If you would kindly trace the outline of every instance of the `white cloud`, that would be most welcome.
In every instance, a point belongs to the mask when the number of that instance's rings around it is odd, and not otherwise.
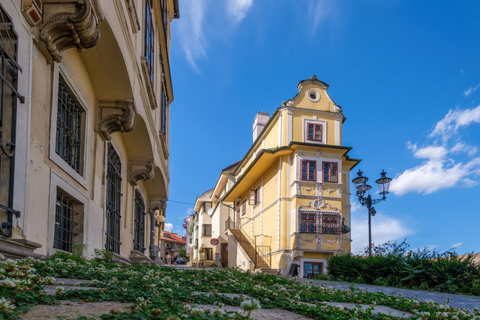
[[[376,245],[380,245],[390,241],[397,241],[413,233],[413,231],[406,226],[403,221],[378,213],[372,218],[372,242]],[[368,219],[367,208],[365,211],[357,214],[352,214],[352,253],[364,253],[364,248],[368,246]]]
[[[450,247],[454,249],[456,248],[458,248],[462,245],[463,245],[464,242],[461,242],[454,244]]]
[[[333,1],[320,0],[316,2],[315,8],[310,8],[310,10],[313,14],[313,33],[315,34],[319,26],[326,23],[330,17],[331,18],[333,16],[335,7],[334,6],[334,1]]]
[[[442,146],[426,146],[428,147],[418,148],[414,151],[414,155],[416,158],[431,159],[442,159],[447,155],[448,151]]]
[[[407,169],[402,173],[396,176],[392,182],[390,190],[399,196],[411,192],[415,192],[423,194],[429,194],[440,190],[459,186],[467,188],[475,186],[479,183],[476,178],[480,173],[480,157],[477,156],[479,147],[466,144],[459,139],[458,128],[468,126],[474,123],[480,123],[480,106],[470,109],[461,109],[449,110],[445,117],[436,123],[435,127],[428,137],[433,138],[440,136],[442,137],[442,144],[438,146],[438,139],[433,142],[433,144],[418,148],[417,143],[407,142],[407,149],[411,150],[416,158],[428,159],[421,164],[413,168]],[[452,158],[453,155],[462,156],[462,161],[457,161]]]
[[[472,157],[477,154],[478,150],[479,149],[475,146],[468,145],[462,142],[458,142],[457,144],[450,149],[450,153],[465,153]]]
[[[402,195],[411,192],[415,192],[423,194],[429,194],[439,190],[453,187],[462,182],[468,182],[469,176],[480,174],[480,158],[476,158],[466,163],[454,163],[453,160],[429,160],[414,168],[405,170],[402,174],[398,175],[391,183],[390,190],[397,195]]]
[[[467,97],[472,93],[479,89],[480,87],[480,82],[478,85],[474,87],[471,87],[462,93],[466,96],[464,97]],[[462,70],[463,72],[463,69]]]
[[[442,136],[445,142],[453,135],[457,132],[458,128],[467,126],[473,123],[480,123],[480,105],[475,108],[467,109],[460,109],[450,110],[445,117],[436,124],[434,129],[429,135],[429,137],[433,137]]]
[[[431,251],[437,248],[437,245],[432,245],[428,246],[425,246],[425,249]]]
[[[182,0],[182,19],[179,19],[176,29],[178,33],[179,40],[184,51],[188,62],[196,72],[200,72],[196,62],[197,59],[203,58],[207,58],[206,47],[206,42],[203,28],[203,24],[207,1],[203,0]]]
[[[172,232],[173,228],[174,227],[172,223],[165,223],[165,226],[164,231],[171,232]]]
[[[234,18],[235,22],[239,22],[244,19],[248,10],[251,6],[253,4],[253,0],[231,0],[227,2],[227,13]]]

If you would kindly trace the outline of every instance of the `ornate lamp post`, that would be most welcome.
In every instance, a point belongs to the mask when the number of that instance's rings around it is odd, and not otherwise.
[[[361,175],[364,173],[359,170],[357,174],[358,176],[352,180],[355,186],[358,199],[359,203],[363,206],[366,206],[368,210],[368,220],[369,242],[368,248],[369,256],[371,256],[372,250],[371,225],[371,217],[375,215],[377,210],[372,206],[386,199],[386,196],[389,192],[389,186],[392,179],[387,177],[386,176],[386,172],[382,169],[381,177],[376,181],[379,190],[379,194],[383,197],[379,199],[372,199],[369,192],[372,187],[367,184],[368,178]]]

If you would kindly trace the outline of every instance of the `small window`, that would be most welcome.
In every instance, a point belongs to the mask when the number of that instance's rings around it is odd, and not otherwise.
[[[320,141],[320,143],[323,139],[323,127],[321,124],[311,123],[307,123],[307,140],[318,141]]]
[[[186,237],[182,237],[182,241],[186,241]]]
[[[75,218],[78,214],[75,210],[75,205],[74,200],[67,195],[60,191],[56,193],[57,195],[55,218],[54,246],[54,248],[59,249],[65,251],[72,252],[73,239],[74,235],[74,226],[78,224],[75,222]]]
[[[335,162],[323,162],[323,181],[326,182],[332,182],[337,183],[338,181],[338,164]]]
[[[255,205],[260,203],[261,201],[261,190],[260,186],[258,187],[254,190],[255,198],[255,202],[254,200]]]
[[[208,212],[208,210],[212,208],[212,202],[204,202],[203,205],[204,212]]]
[[[171,234],[165,233],[164,232],[164,237],[167,238],[171,238],[170,235]]]
[[[203,224],[202,227],[202,236],[211,236],[212,234],[212,225],[210,224]]]
[[[170,248],[170,243],[166,243],[165,246],[166,248]]]
[[[306,160],[301,160],[301,180],[308,181],[316,181],[316,161]]]
[[[241,214],[242,216],[246,215],[247,209],[247,202],[245,199],[242,203],[241,208]]]
[[[323,273],[323,263],[309,262],[304,262],[304,278],[314,279],[317,275]]]

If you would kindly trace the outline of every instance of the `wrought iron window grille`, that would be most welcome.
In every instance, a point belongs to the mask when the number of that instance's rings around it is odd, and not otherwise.
[[[342,230],[341,221],[341,217],[340,213],[332,212],[327,212],[312,210],[301,210],[299,214],[299,225],[301,233],[327,234],[334,235],[340,235]]]
[[[120,245],[121,247],[120,236],[121,210],[121,199],[122,195],[121,190],[122,183],[121,172],[121,161],[119,156],[111,143],[108,143],[107,148],[107,174],[106,179],[107,197],[106,202],[107,212],[106,216],[107,222],[106,240],[105,249],[116,253],[120,253]]]
[[[78,173],[81,173],[82,165],[81,159],[82,137],[82,125],[84,112],[81,108],[65,85],[60,81],[59,83],[57,115],[56,143],[55,150],[58,155],[71,167]]]
[[[143,253],[145,252],[145,214],[146,216],[145,208],[145,204],[142,196],[138,190],[135,190],[135,200],[134,198],[135,206],[134,232],[134,249]]]
[[[17,99],[24,104],[25,98],[17,91],[18,73],[21,69],[17,61],[18,37],[16,33],[11,19],[0,4],[0,236],[12,237],[13,215],[20,218],[20,212],[13,209],[13,198],[14,182],[15,160],[16,113]]]
[[[74,226],[79,225],[75,220],[75,216],[79,215],[79,213],[75,211],[75,204],[74,200],[62,192],[57,192],[57,197],[55,215],[54,247],[54,248],[59,249],[65,251],[72,252],[73,237],[79,235],[74,233]]]

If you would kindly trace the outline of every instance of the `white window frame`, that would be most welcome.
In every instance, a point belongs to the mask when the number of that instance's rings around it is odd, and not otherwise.
[[[304,119],[303,125],[304,141],[304,142],[309,143],[322,144],[326,144],[327,138],[326,133],[327,135],[327,122],[325,121],[313,119]],[[308,123],[318,124],[322,126],[322,139],[321,141],[315,140],[309,140],[308,137]]]
[[[52,96],[51,115],[49,157],[53,162],[85,188],[87,188],[87,184],[89,173],[89,164],[90,158],[88,155],[90,148],[90,138],[92,130],[91,125],[91,108],[87,98],[80,89],[74,78],[63,64],[55,64],[54,66]],[[61,77],[62,79],[76,100],[77,100],[84,112],[84,120],[82,136],[83,144],[82,151],[82,167],[83,169],[81,174],[77,172],[60,157],[55,151],[56,139],[57,116],[58,110],[58,90],[60,79]]]
[[[308,259],[301,259],[300,262],[300,275],[299,273],[300,278],[303,278],[304,276],[304,264],[305,262],[310,263],[308,262],[315,263],[323,263],[323,268],[322,273],[326,274],[327,272],[327,260],[325,259],[310,259],[306,258]]]

